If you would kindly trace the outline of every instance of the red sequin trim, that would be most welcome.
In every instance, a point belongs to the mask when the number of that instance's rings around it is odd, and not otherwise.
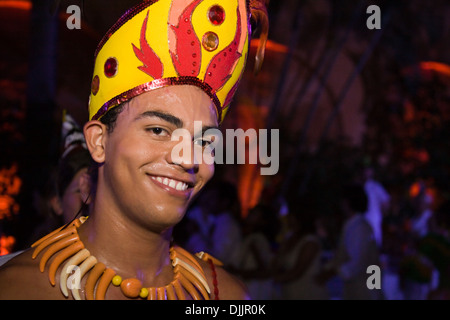
[[[206,261],[208,261],[212,270],[213,283],[214,289],[214,300],[220,300],[219,297],[219,292],[218,285],[217,276],[214,264],[211,258]]]
[[[172,85],[192,85],[198,87],[208,94],[215,106],[219,123],[221,122],[222,109],[221,104],[218,98],[210,86],[206,83],[195,77],[185,76],[179,77],[173,77],[169,78],[157,79],[147,83],[145,83],[127,91],[111,99],[102,106],[93,117],[92,120],[97,120],[107,112],[111,108],[127,101],[143,93],[156,89]]]

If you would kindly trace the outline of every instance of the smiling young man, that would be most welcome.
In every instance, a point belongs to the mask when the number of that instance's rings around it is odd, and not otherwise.
[[[96,165],[95,186],[89,218],[82,217],[39,240],[28,250],[7,262],[0,270],[0,299],[248,299],[247,292],[239,281],[220,267],[220,262],[205,253],[191,254],[172,243],[172,229],[183,217],[189,205],[214,174],[214,165],[199,159],[213,139],[202,134],[207,129],[219,127],[241,78],[247,58],[250,32],[250,10],[254,17],[264,16],[265,8],[259,1],[233,0],[153,0],[140,3],[126,12],[107,33],[97,48],[89,102],[89,120],[84,127],[86,143]],[[181,129],[191,138],[178,140],[173,138],[175,132]],[[184,144],[182,155],[173,151],[180,143]]]

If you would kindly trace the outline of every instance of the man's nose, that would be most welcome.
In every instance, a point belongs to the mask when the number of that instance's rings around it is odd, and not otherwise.
[[[175,141],[168,155],[168,162],[183,167],[186,171],[191,170],[197,170],[198,166],[201,162],[201,158],[202,154],[194,147],[194,143],[191,134],[186,130],[181,130],[183,131],[174,132],[172,137],[172,141]]]

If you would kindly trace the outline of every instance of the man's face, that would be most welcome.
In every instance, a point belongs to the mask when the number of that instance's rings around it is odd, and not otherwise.
[[[105,137],[105,162],[101,169],[103,173],[103,184],[107,201],[114,205],[113,209],[131,216],[143,225],[163,230],[176,224],[181,220],[190,202],[212,177],[214,173],[214,164],[208,164],[203,161],[194,161],[195,154],[204,147],[206,141],[197,138],[206,128],[218,126],[217,117],[214,105],[208,95],[195,86],[180,85],[166,87],[141,94],[127,103],[118,117],[113,131]],[[192,157],[183,157],[184,162],[180,163],[179,158],[175,159],[173,149],[180,141],[172,141],[171,136],[176,129],[183,129],[190,134],[191,139],[183,139],[182,143],[190,149]],[[194,121],[201,121],[202,127],[194,126]]]

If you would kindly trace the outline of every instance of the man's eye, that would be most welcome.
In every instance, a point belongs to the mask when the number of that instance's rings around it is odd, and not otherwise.
[[[197,145],[203,147],[201,148],[205,148],[209,146],[213,143],[213,141],[204,139],[198,139],[193,142]]]
[[[210,145],[212,142],[212,141],[205,140],[201,140],[200,142],[202,147],[206,147]]]
[[[166,131],[165,129],[158,127],[150,127],[152,128],[148,128],[145,130],[155,135],[161,136],[164,135],[168,135],[167,129]]]

